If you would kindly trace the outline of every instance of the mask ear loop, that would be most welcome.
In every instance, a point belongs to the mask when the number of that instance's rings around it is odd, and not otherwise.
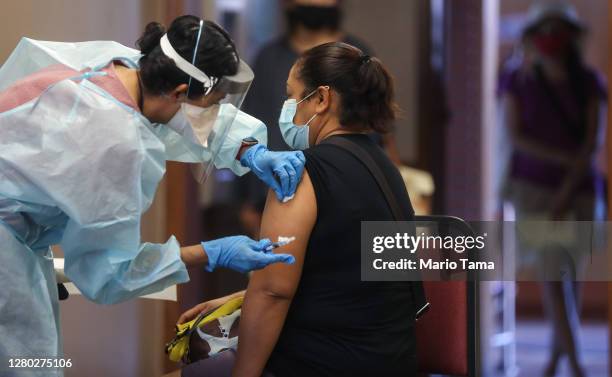
[[[311,96],[318,91],[319,88],[317,88],[304,98],[299,102],[301,102],[305,100]],[[319,114],[315,113],[305,124],[307,127],[313,119]],[[330,89],[330,87],[326,85],[322,87],[326,89],[329,91]]]
[[[200,20],[199,28],[198,32],[194,51],[192,59],[192,65],[195,66],[196,58],[202,32],[204,20]],[[187,94],[187,98],[189,98],[190,89],[192,80],[192,79],[191,75],[189,78]]]
[[[311,92],[306,96],[296,103],[296,105],[299,104],[304,101],[310,97],[319,90],[317,89],[319,88],[316,89]]]
[[[306,96],[296,103],[297,104],[298,104],[304,101],[310,97],[318,91],[319,87],[318,87],[315,89]],[[330,87],[327,85],[323,86],[320,86],[328,90],[330,90]]]

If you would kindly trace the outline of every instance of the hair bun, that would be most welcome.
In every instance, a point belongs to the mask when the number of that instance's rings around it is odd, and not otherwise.
[[[315,47],[303,53],[297,62],[298,74],[305,86],[304,95],[322,85],[328,85],[338,93],[340,98],[339,115],[340,124],[360,131],[366,128],[379,133],[385,133],[391,130],[396,113],[397,107],[394,101],[394,91],[393,80],[390,74],[379,59],[362,52],[359,48],[340,42],[329,42]]]
[[[147,55],[160,44],[160,40],[162,36],[166,33],[165,27],[161,24],[157,22],[150,22],[146,27],[144,32],[142,36],[137,40],[137,46],[140,50],[143,55]]]

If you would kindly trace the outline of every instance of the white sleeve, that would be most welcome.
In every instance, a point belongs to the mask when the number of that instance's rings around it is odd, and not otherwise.
[[[173,236],[164,244],[140,244],[140,219],[149,203],[143,192],[154,190],[158,183],[158,175],[153,180],[149,169],[143,168],[147,153],[141,145],[140,130],[132,114],[67,79],[46,91],[29,111],[17,112],[8,116],[14,117],[11,123],[23,121],[20,125],[39,138],[29,144],[30,149],[24,147],[19,163],[24,175],[59,208],[67,215],[68,219],[60,245],[65,253],[65,273],[88,298],[100,303],[113,303],[161,290],[168,286],[189,280],[186,268],[180,257],[180,246]]]

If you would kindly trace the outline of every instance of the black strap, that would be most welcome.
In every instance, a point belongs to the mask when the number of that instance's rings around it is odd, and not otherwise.
[[[370,173],[375,179],[379,187],[383,193],[390,208],[394,218],[397,221],[405,221],[407,220],[397,201],[397,200],[390,187],[387,180],[377,164],[370,155],[370,154],[357,144],[345,138],[334,137],[325,139],[324,143],[328,144],[332,144],[340,147],[351,153],[355,157],[362,163],[363,163]]]
[[[335,145],[345,150],[350,153],[366,167],[377,183],[384,195],[387,203],[390,208],[394,218],[397,221],[406,221],[407,219],[402,210],[388,182],[379,166],[367,151],[357,144],[345,138],[337,137],[331,137],[324,140],[323,143]],[[411,285],[411,292],[415,306],[415,319],[420,318],[423,314],[429,310],[430,305],[426,299],[422,281],[413,281]]]

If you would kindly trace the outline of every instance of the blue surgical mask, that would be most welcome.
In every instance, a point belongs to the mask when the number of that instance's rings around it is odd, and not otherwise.
[[[309,144],[308,135],[309,137],[309,123],[317,116],[316,112],[304,125],[297,125],[292,122],[294,118],[297,110],[297,105],[313,95],[317,91],[316,89],[299,101],[292,99],[288,99],[284,102],[279,119],[279,126],[284,140],[292,149],[301,150],[308,148]]]

